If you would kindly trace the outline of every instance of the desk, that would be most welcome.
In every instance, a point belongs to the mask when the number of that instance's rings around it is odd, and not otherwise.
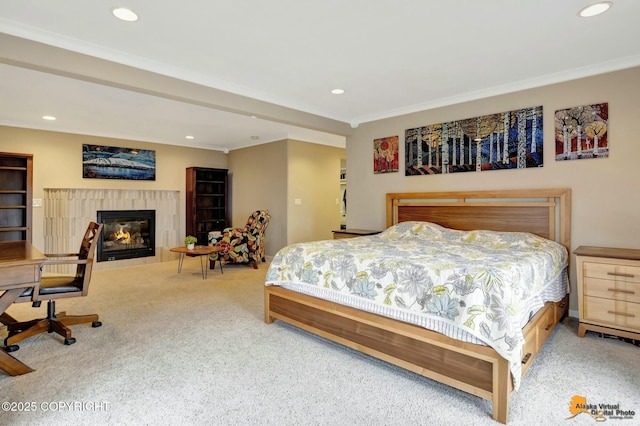
[[[192,249],[189,249],[185,246],[175,247],[170,249],[171,252],[175,252],[180,254],[179,262],[178,267],[178,271],[180,274],[182,267],[185,254],[186,255],[192,257],[200,257],[202,276],[204,280],[207,276],[207,270],[206,266],[207,262],[204,260],[204,256],[207,256],[212,253],[224,251],[223,247],[214,246],[210,246],[196,246]],[[222,273],[222,264],[220,260],[220,268]]]
[[[0,298],[0,319],[7,318],[4,313],[26,288],[36,287],[32,295],[37,299],[41,275],[41,266],[45,260],[45,255],[32,246],[28,241],[13,241],[9,242],[0,242],[0,291],[4,291]],[[29,373],[32,369],[0,348],[0,369],[14,376]]]

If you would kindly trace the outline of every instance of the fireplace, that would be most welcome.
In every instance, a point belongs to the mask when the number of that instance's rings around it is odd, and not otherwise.
[[[97,247],[97,261],[102,262],[151,256],[155,256],[155,210],[115,210],[111,211],[97,211],[97,221],[104,224],[103,230],[100,236]]]

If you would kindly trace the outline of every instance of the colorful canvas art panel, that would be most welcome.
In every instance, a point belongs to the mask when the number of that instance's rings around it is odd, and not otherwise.
[[[394,136],[390,137],[386,137],[377,139],[374,140],[374,173],[380,173],[397,172],[399,167],[399,153],[398,155],[399,140],[399,136]]]
[[[582,106],[559,110],[555,111],[555,127],[556,161],[596,158],[605,158],[609,156],[608,133],[608,102],[586,106]]]
[[[125,148],[83,144],[83,178],[110,179],[139,180],[145,180],[156,181],[156,151],[130,148]]]
[[[430,125],[405,130],[405,175],[428,175],[467,172],[481,172],[493,170],[530,168],[543,166],[543,110],[541,106],[492,114],[461,120]]]

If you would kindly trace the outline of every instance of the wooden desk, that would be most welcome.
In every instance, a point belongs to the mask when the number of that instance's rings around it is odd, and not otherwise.
[[[20,295],[26,289],[34,287],[33,298],[37,298],[41,275],[41,267],[46,257],[27,241],[12,241],[10,242],[0,242],[0,291],[4,291],[0,298],[0,319],[3,318],[5,312]],[[0,348],[0,369],[14,376],[29,373],[32,369]]]
[[[189,249],[185,246],[175,247],[170,249],[171,252],[175,252],[180,254],[179,262],[178,267],[179,274],[181,271],[185,255],[192,257],[200,257],[202,276],[204,280],[207,276],[207,270],[206,266],[207,262],[204,260],[204,256],[207,256],[212,253],[224,251],[224,249],[220,247],[216,246],[207,246],[199,245],[201,246],[196,246],[192,249]],[[220,260],[220,268],[222,273],[222,264]]]

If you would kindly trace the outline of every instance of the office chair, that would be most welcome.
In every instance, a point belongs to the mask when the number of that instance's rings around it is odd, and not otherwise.
[[[77,297],[87,297],[96,247],[103,225],[91,222],[85,233],[78,253],[50,254],[44,254],[47,258],[42,266],[77,264],[75,275],[61,275],[43,276],[37,296],[37,301],[32,303],[34,307],[39,307],[42,300],[48,300],[47,309],[47,317],[23,322],[16,321],[7,315],[4,319],[14,320],[6,324],[8,335],[4,342],[6,352],[12,352],[20,349],[16,343],[43,332],[54,332],[64,337],[64,344],[69,345],[75,343],[75,339],[71,335],[71,331],[67,326],[91,322],[92,327],[98,327],[102,325],[97,314],[83,315],[68,315],[64,312],[56,314],[55,309],[55,300],[60,298]],[[16,302],[31,301],[35,289],[31,288],[22,293]]]

